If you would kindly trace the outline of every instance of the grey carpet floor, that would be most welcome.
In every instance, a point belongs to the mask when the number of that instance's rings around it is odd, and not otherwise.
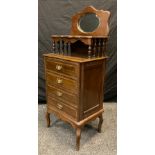
[[[70,124],[64,122],[60,120],[53,115],[51,115],[52,124],[50,128],[47,128],[46,125],[45,115],[46,109],[46,105],[39,105],[38,108],[39,112],[38,113],[38,141],[39,155],[116,155],[117,143],[117,120],[117,107],[116,103],[104,103],[105,112],[104,112],[103,116],[104,122],[103,120],[102,131],[103,132],[99,133],[97,131],[98,119],[95,120],[86,125],[82,130],[81,137],[80,146],[80,150],[78,151],[75,150],[75,141],[76,143],[75,131]]]

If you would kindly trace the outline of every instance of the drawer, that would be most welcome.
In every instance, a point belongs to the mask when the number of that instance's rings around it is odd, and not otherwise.
[[[78,68],[78,63],[73,63],[72,61],[72,63],[67,61],[50,58],[47,58],[46,61],[46,69],[52,71],[66,75],[77,78],[79,67]]]
[[[57,101],[50,97],[48,97],[48,102],[47,106],[49,109],[53,109],[61,113],[61,112],[64,113],[69,114],[67,115],[72,116],[72,118],[76,119],[77,117],[77,110],[69,106],[64,104],[61,102]]]
[[[47,72],[46,78],[47,82],[47,85],[52,85],[58,88],[61,88],[71,93],[77,94],[78,90],[77,86],[78,87],[77,81],[67,78],[65,78],[62,76],[61,76]]]
[[[72,106],[77,107],[77,98],[78,96],[77,95],[69,94],[65,91],[61,90],[51,86],[47,86],[47,94],[48,96],[56,99],[56,100],[64,102],[70,104]]]

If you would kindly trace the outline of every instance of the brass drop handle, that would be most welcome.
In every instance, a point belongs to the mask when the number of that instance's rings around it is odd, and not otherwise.
[[[57,78],[57,83],[60,84],[64,81],[63,80],[59,78]]]
[[[60,65],[56,65],[56,69],[59,70],[63,69],[62,68],[62,66]]]
[[[61,97],[61,96],[64,94],[58,91],[57,92],[57,96]]]
[[[57,108],[61,110],[62,108],[63,110],[63,106],[59,104],[57,104]]]

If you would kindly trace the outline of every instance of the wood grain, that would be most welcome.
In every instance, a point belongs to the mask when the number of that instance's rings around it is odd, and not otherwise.
[[[95,9],[93,6],[89,6],[87,7],[83,10],[80,12],[75,14],[72,18],[72,24],[71,31],[71,35],[76,35],[91,36],[108,36],[109,32],[109,30],[108,21],[110,16],[110,12],[109,11],[99,10]],[[79,20],[81,16],[82,16],[87,13],[94,13],[99,17],[100,21],[100,25],[95,31],[91,32],[85,32],[85,33],[79,30],[77,25],[78,25]]]
[[[94,7],[90,6],[73,16],[72,20],[72,24],[71,35],[53,35],[52,37],[54,45],[53,46],[55,51],[57,41],[59,44],[62,39],[64,46],[62,50],[70,43],[71,43],[72,54],[67,56],[59,51],[56,53],[44,54],[44,62],[45,70],[46,86],[47,108],[46,118],[48,128],[50,125],[50,114],[52,113],[64,121],[71,123],[72,127],[76,129],[76,150],[79,150],[80,146],[81,130],[84,125],[89,122],[99,117],[99,123],[97,128],[100,133],[103,120],[102,114],[104,111],[102,101],[103,103],[103,99],[104,89],[103,90],[105,75],[107,57],[105,54],[106,47],[101,46],[103,45],[106,46],[109,30],[108,24],[108,20],[110,15],[110,11],[96,10]],[[95,31],[87,33],[82,33],[77,27],[77,25],[79,18],[88,12],[95,13],[100,17],[100,25]],[[66,41],[67,45],[65,45]]]

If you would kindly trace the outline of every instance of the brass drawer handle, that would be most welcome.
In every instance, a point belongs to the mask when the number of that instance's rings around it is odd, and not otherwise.
[[[57,92],[57,96],[61,97],[61,96],[64,94],[58,91]]]
[[[57,108],[61,110],[62,108],[63,110],[63,106],[59,104],[57,104]]]
[[[60,65],[56,65],[56,69],[59,70],[63,69],[62,68],[62,66]]]
[[[60,84],[64,81],[62,79],[58,78],[56,79],[58,80],[56,80],[58,84]]]

